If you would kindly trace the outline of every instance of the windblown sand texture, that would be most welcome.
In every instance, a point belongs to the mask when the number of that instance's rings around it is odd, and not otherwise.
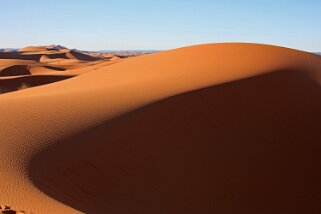
[[[227,43],[194,46],[140,56],[117,61],[92,57],[68,49],[41,47],[28,47],[15,52],[1,53],[0,87],[11,92],[0,95],[1,128],[0,133],[0,204],[7,205],[14,209],[36,214],[77,213],[144,214],[212,213],[231,214],[239,213],[256,214],[311,214],[320,212],[321,186],[321,56],[291,49],[264,45]],[[36,87],[15,91],[22,82]]]

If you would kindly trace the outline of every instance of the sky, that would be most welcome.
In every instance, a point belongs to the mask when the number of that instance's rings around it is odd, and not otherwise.
[[[321,51],[321,0],[0,0],[0,48],[17,48],[32,45],[43,45],[58,44],[71,48],[86,50],[162,50],[205,43],[232,42],[244,42],[272,44],[308,51]]]

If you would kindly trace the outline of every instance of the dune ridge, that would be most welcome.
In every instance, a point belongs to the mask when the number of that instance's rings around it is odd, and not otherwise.
[[[195,46],[173,50],[127,59],[118,63],[88,66],[88,71],[78,77],[43,86],[6,94],[0,96],[1,123],[6,125],[1,128],[0,172],[6,172],[1,175],[0,186],[4,193],[0,195],[0,204],[10,205],[17,209],[37,213],[211,213],[317,213],[321,197],[320,172],[321,161],[320,150],[321,135],[318,129],[321,124],[321,92],[320,88],[321,56],[280,47],[251,44],[231,44],[227,43]]]

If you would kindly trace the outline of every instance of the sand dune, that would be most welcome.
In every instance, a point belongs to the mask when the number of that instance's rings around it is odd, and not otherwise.
[[[66,57],[69,59],[74,59],[86,61],[94,61],[99,60],[102,58],[90,56],[90,55],[83,54],[77,51],[76,51],[71,50],[66,53]]]
[[[101,60],[101,58],[88,55],[75,50],[70,50],[66,48],[59,48],[60,46],[57,47],[53,46],[30,46],[23,48],[16,51],[8,52],[0,52],[0,59],[19,59],[26,60],[43,61],[43,59],[54,59],[58,58],[67,59],[75,59],[85,61],[94,61]]]
[[[60,72],[58,73],[63,73],[60,71],[65,71],[66,69],[62,67],[57,67],[49,65],[46,65],[42,66],[32,67],[29,69],[32,74],[36,74],[49,73],[55,71]]]
[[[6,67],[14,65],[23,65],[36,66],[41,65],[41,63],[31,60],[27,60],[11,59],[0,59],[0,67]]]
[[[321,164],[321,81],[321,56],[280,47],[251,44],[212,44],[189,47],[121,60],[114,64],[104,60],[72,71],[85,74],[67,80],[6,94],[0,96],[1,127],[0,174],[0,204],[10,205],[13,209],[36,213],[214,213],[285,213],[298,214],[319,212],[321,196],[320,170]]]
[[[32,87],[67,79],[91,70],[89,67],[98,64],[102,64],[111,63],[112,60],[95,57],[74,50],[70,50],[64,47],[51,45],[53,46],[29,46],[16,51],[6,52],[0,52],[0,93],[11,92],[26,86]],[[118,62],[113,60],[113,63]],[[81,68],[86,68],[85,70]]]
[[[19,49],[18,48],[18,52],[31,52],[48,51],[53,51],[68,50],[67,48],[59,45],[51,45],[49,46],[29,46]]]

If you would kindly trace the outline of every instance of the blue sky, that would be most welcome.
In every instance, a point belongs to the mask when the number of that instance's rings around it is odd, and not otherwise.
[[[222,42],[248,42],[274,44],[309,51],[321,51],[321,0],[154,0],[27,0],[0,0],[0,47],[21,47],[29,45],[38,45],[59,44],[72,48],[92,50],[115,49],[168,49],[196,44]]]

